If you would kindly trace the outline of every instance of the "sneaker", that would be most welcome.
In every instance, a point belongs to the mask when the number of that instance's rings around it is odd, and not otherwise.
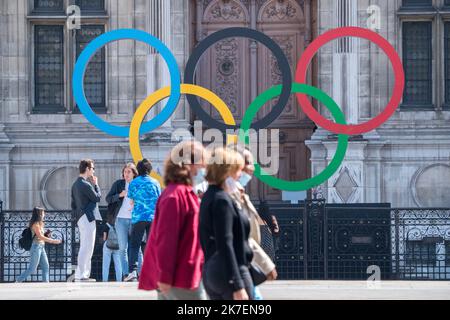
[[[128,276],[125,277],[123,281],[126,282],[133,282],[137,281],[137,273],[138,272],[134,271],[130,273],[129,272]]]
[[[83,278],[81,279],[75,279],[74,283],[75,282],[96,282],[96,279],[90,278]]]

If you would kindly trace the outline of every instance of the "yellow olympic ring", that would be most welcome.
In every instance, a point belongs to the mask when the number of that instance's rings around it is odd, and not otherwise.
[[[157,103],[161,100],[168,97],[171,92],[170,85],[166,87],[162,88],[148,96],[139,106],[134,115],[130,126],[129,137],[130,151],[134,162],[136,163],[143,159],[142,150],[141,152],[139,137],[139,133],[141,125],[148,111]],[[227,125],[235,125],[235,120],[230,110],[223,100],[214,93],[205,88],[196,85],[188,84],[181,84],[181,94],[191,94],[204,99],[210,103],[215,107]],[[164,183],[162,177],[154,171],[152,171],[151,176],[160,182],[161,187],[164,187]],[[237,136],[229,134],[227,137],[227,144],[233,142],[237,142]]]

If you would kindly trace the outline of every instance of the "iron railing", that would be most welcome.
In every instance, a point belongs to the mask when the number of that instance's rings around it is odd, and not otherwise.
[[[450,279],[450,208],[390,208],[388,204],[363,204],[345,205],[327,204],[322,201],[309,201],[296,205],[274,203],[270,204],[270,213],[277,217],[280,228],[280,245],[276,255],[276,263],[280,279],[324,279],[347,280],[366,280],[376,270],[381,279],[437,280]]]
[[[308,201],[297,205],[278,202],[269,203],[269,211],[276,216],[280,227],[279,244],[276,253],[276,264],[280,279],[313,279],[366,280],[376,269],[381,279],[402,280],[450,280],[450,208],[392,208],[387,204],[365,204],[345,205],[327,204],[323,201]],[[69,211],[48,211],[46,217],[46,229],[51,229],[53,237],[64,241],[59,245],[46,245],[50,266],[50,281],[66,281],[73,272],[79,247],[79,236],[75,221]],[[0,201],[0,282],[12,282],[28,266],[29,254],[18,247],[18,240],[23,229],[27,226],[31,212],[27,211],[2,211]],[[92,277],[101,280],[102,252],[101,229],[104,222],[98,222],[96,245],[92,262]],[[41,276],[40,272],[30,277],[30,281],[39,281]],[[110,277],[114,273],[111,265]]]
[[[63,240],[59,245],[46,244],[46,250],[50,267],[50,281],[67,281],[74,272],[77,262],[77,257],[79,246],[79,234],[75,219],[72,216],[70,211],[46,211],[45,224],[45,230],[51,230],[52,238]],[[18,241],[24,228],[27,228],[31,215],[31,211],[2,211],[0,214],[1,223],[0,244],[1,256],[0,271],[0,282],[11,282],[15,281],[16,277],[27,268],[29,261],[29,252],[22,249],[18,246]],[[97,222],[97,235],[92,262],[92,266],[91,277],[101,281],[102,275],[102,236],[103,222]],[[42,275],[38,267],[38,273],[31,276],[27,281],[41,281]],[[103,210],[100,211],[104,214]]]

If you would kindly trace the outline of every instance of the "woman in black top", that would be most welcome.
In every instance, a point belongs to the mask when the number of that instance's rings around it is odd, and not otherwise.
[[[227,179],[238,180],[244,165],[244,161],[241,155],[230,149],[219,148],[214,150],[210,158],[219,163],[212,163],[207,166],[207,172],[206,176],[209,186],[202,199],[200,209],[200,238],[205,257],[205,264],[203,270],[203,280],[206,291],[212,300],[242,300],[253,299],[253,284],[248,268],[253,258],[253,254],[248,242],[250,227],[249,219],[234,203],[227,192]]]

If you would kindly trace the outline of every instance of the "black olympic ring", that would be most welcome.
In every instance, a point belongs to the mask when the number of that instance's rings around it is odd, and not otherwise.
[[[243,37],[253,39],[265,45],[273,54],[277,61],[280,70],[282,74],[282,90],[277,102],[266,116],[252,124],[251,128],[258,130],[268,127],[280,115],[287,104],[291,94],[292,80],[291,70],[288,59],[278,44],[273,40],[262,32],[252,29],[240,27],[233,27],[221,30],[211,34],[200,42],[194,49],[187,62],[185,70],[184,83],[190,84],[194,84],[194,78],[195,70],[199,60],[204,52],[213,44],[225,38],[234,37]],[[187,99],[193,110],[200,119],[211,128],[216,128],[222,131],[229,129],[237,130],[241,126],[237,125],[228,125],[220,122],[210,117],[207,112],[203,110],[196,96],[187,94]]]

